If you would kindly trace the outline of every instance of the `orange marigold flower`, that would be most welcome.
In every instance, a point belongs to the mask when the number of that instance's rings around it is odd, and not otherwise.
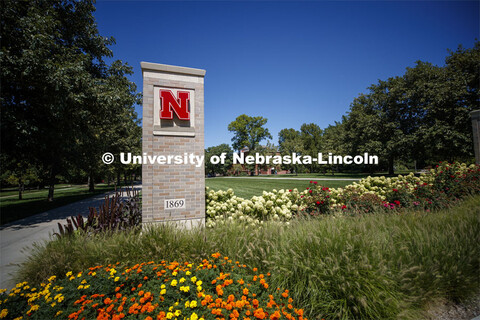
[[[105,298],[107,299],[104,299],[104,304],[108,305],[109,304],[113,301],[109,298]]]
[[[253,272],[257,272],[259,270],[256,268],[257,267],[253,268]]]
[[[254,316],[258,319],[265,319],[267,315],[266,314],[263,310],[264,309],[260,308],[254,311]]]
[[[253,299],[252,303],[254,307],[258,306],[259,305],[259,301],[257,299]]]
[[[248,295],[249,290],[246,288],[243,289],[243,294],[246,295]]]

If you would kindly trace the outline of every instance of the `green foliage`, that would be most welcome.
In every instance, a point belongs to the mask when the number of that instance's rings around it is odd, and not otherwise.
[[[246,228],[240,225],[230,224],[219,228],[182,230],[169,225],[162,225],[144,230],[141,234],[135,231],[116,233],[97,234],[87,237],[80,235],[59,239],[37,246],[18,273],[18,280],[38,284],[52,275],[62,277],[69,271],[80,272],[94,265],[122,262],[122,266],[130,266],[146,259],[158,262],[165,260],[198,262],[217,251],[250,266],[261,266],[260,273],[272,272],[270,287],[289,288],[293,299],[301,306],[307,307],[305,313],[308,318],[343,319],[418,319],[422,317],[419,311],[434,299],[446,298],[455,301],[463,299],[478,291],[480,243],[480,197],[469,198],[459,206],[436,212],[409,211],[398,214],[357,215],[352,217],[321,216],[314,219],[299,220],[287,227],[276,224],[265,224],[260,228]]]
[[[248,147],[250,151],[254,151],[257,147],[260,142],[265,139],[273,139],[267,128],[263,127],[267,123],[267,119],[260,116],[253,117],[243,114],[236,118],[236,120],[231,122],[228,126],[228,130],[234,133],[232,140],[233,144],[232,145],[234,150],[239,150],[246,146]]]
[[[103,37],[99,34],[93,14],[95,10],[93,0],[48,1],[44,0],[24,1],[3,0],[1,8],[2,52],[0,56],[2,85],[2,98],[1,152],[14,165],[22,159],[26,163],[23,167],[33,166],[38,167],[43,179],[50,185],[49,200],[53,200],[53,188],[56,176],[65,173],[73,166],[84,170],[92,180],[105,168],[100,162],[100,155],[123,137],[132,137],[134,141],[129,146],[138,145],[140,136],[133,105],[139,102],[135,85],[126,78],[132,74],[132,68],[118,60],[108,65],[104,59],[113,57],[113,53],[108,47],[114,43],[114,39]],[[133,128],[121,131],[120,126]]]
[[[105,196],[104,202],[100,205],[98,209],[90,207],[86,221],[81,214],[69,218],[66,225],[58,224],[59,232],[54,234],[59,237],[74,235],[76,231],[89,233],[94,232],[98,232],[126,230],[139,227],[141,223],[141,207],[139,194],[138,190],[127,188],[125,191],[127,195],[126,199],[123,199],[123,191],[117,192],[111,196]]]
[[[282,129],[279,133],[279,150],[282,155],[290,155],[290,156],[294,153],[304,155],[305,151],[303,144],[302,137],[300,132],[294,129],[290,128],[291,129]],[[292,170],[298,173],[300,165],[296,164],[291,164],[287,165],[282,165],[282,167],[288,170]]]
[[[205,170],[206,174],[212,174],[214,177],[216,173],[217,174],[225,175],[232,168],[233,162],[232,157],[233,151],[228,144],[219,144],[221,145],[210,147],[205,150]],[[213,164],[210,162],[210,158],[215,155],[216,156],[220,156],[224,152],[226,156],[224,164],[219,163],[217,164]]]

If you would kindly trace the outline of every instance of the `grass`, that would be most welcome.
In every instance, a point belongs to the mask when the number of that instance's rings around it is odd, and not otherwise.
[[[346,172],[331,174],[331,171],[325,173],[300,173],[296,174],[272,175],[261,175],[258,177],[275,178],[306,178],[319,179],[323,178],[334,179],[348,178],[353,179],[358,179],[365,178],[369,176],[389,176],[387,172],[376,172],[372,174],[368,173],[356,172]],[[397,176],[400,174],[404,175],[415,171],[413,170],[397,170],[393,176]],[[247,178],[247,176],[244,177]]]
[[[0,200],[7,197],[15,197],[15,195],[18,199],[18,188],[12,187],[8,188],[4,188],[0,189]],[[25,189],[23,193],[23,195],[27,194],[40,192],[44,192],[45,189],[41,189],[33,188],[31,189]],[[58,190],[66,188],[74,187],[74,185],[68,184],[56,184],[55,186],[55,190]]]
[[[0,198],[0,212],[1,214],[0,225],[50,210],[62,206],[112,190],[114,190],[114,186],[100,185],[96,185],[94,193],[88,191],[88,186],[84,185],[77,185],[70,187],[63,187],[55,190],[53,202],[47,201],[48,189],[46,189],[34,192],[28,192],[24,194],[23,200],[18,200],[18,197],[4,197]]]
[[[428,213],[420,211],[406,211],[396,214],[374,214],[352,217],[327,216],[312,220],[299,220],[288,226],[268,224],[261,228],[247,228],[237,225],[207,230],[200,228],[181,230],[166,224],[144,229],[141,233],[131,232],[85,236],[81,234],[68,238],[64,238],[35,246],[29,257],[20,269],[17,280],[37,284],[52,275],[63,277],[67,271],[78,272],[92,266],[118,262],[130,266],[140,262],[153,260],[198,261],[217,251],[251,267],[257,267],[263,272],[272,272],[271,288],[281,287],[290,289],[292,299],[305,308],[310,319],[416,319],[424,317],[423,308],[436,299],[462,300],[478,292],[480,245],[480,195],[465,200],[454,208]]]
[[[299,190],[303,190],[310,185],[308,180],[281,180],[273,179],[269,180],[265,179],[239,178],[233,178],[224,177],[220,178],[215,178],[205,179],[205,185],[215,191],[220,190],[226,190],[230,188],[234,190],[236,196],[244,198],[250,198],[253,196],[261,196],[263,191],[270,191],[274,189],[292,189],[296,188]],[[327,181],[316,180],[322,185],[332,188],[343,187],[353,182],[351,181],[345,181],[325,180]]]

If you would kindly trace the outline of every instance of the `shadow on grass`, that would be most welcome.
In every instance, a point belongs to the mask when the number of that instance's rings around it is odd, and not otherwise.
[[[8,204],[7,200],[2,200],[2,204],[0,208],[0,225],[1,225],[38,214],[50,210],[72,203],[79,201],[110,191],[114,190],[114,186],[109,187],[105,187],[97,187],[94,192],[88,192],[88,190],[78,190],[73,194],[63,194],[59,195],[51,202],[47,201],[45,196],[41,199],[31,199],[19,202],[16,198],[14,203]],[[88,210],[86,210],[85,215],[88,214]]]

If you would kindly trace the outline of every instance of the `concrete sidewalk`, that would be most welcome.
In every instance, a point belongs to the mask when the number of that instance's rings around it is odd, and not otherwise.
[[[106,195],[111,195],[115,191],[111,191],[104,194],[97,195],[86,199],[57,208],[29,217],[4,225],[0,227],[0,288],[9,289],[14,285],[12,274],[16,271],[18,264],[25,260],[29,250],[34,243],[41,243],[46,240],[49,240],[53,233],[58,232],[58,223],[65,224],[67,218],[80,214],[86,217],[89,212],[89,207],[94,207],[98,208],[103,201]],[[136,185],[134,189],[140,189],[142,185]]]

